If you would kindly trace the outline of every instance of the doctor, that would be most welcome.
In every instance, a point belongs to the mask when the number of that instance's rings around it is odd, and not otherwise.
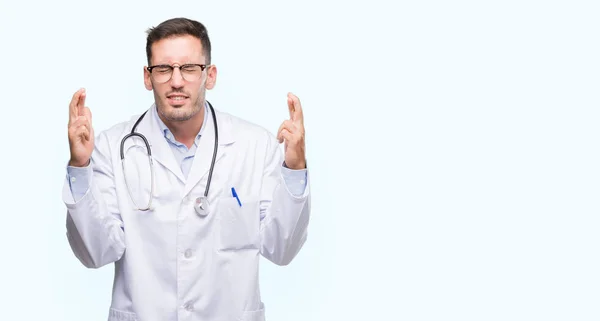
[[[265,319],[265,308],[259,290],[259,260],[261,256],[278,265],[288,265],[298,253],[306,240],[310,211],[310,195],[305,153],[303,114],[299,98],[288,93],[287,102],[290,118],[283,122],[276,136],[254,124],[213,108],[205,98],[205,90],[215,87],[218,69],[211,62],[211,47],[207,31],[200,22],[177,17],[148,30],[146,50],[148,66],[143,69],[145,87],[153,92],[154,102],[146,111],[95,135],[84,89],[75,92],[71,101],[68,133],[70,154],[62,197],[67,209],[66,224],[68,242],[78,260],[87,268],[98,268],[114,263],[115,271],[111,305],[107,312],[109,320],[145,321],[188,320],[218,321],[233,320],[257,321]],[[284,142],[284,153],[279,147]]]

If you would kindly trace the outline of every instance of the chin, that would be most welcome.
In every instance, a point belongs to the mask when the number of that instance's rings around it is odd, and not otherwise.
[[[186,121],[190,119],[197,114],[198,110],[195,110],[189,103],[182,105],[173,105],[166,103],[163,108],[159,108],[160,114],[164,117],[170,121]]]

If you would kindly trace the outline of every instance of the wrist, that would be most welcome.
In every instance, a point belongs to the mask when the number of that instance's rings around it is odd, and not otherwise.
[[[293,170],[299,170],[306,169],[306,161],[298,162],[299,163],[294,163],[290,166],[289,164],[284,161],[283,164],[284,167]]]
[[[89,159],[85,161],[80,161],[71,159],[68,164],[68,166],[73,167],[85,167],[89,165],[90,161]]]

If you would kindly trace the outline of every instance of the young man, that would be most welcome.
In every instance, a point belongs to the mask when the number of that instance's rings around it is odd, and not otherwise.
[[[95,136],[90,109],[85,106],[86,91],[82,89],[74,93],[70,105],[69,136],[70,156],[62,197],[67,207],[67,236],[74,254],[87,267],[95,269],[115,262],[115,274],[109,320],[264,320],[265,308],[260,296],[258,267],[260,255],[279,265],[287,265],[297,255],[306,240],[310,211],[309,181],[306,164],[302,107],[296,95],[288,94],[289,119],[282,123],[276,137],[258,126],[213,108],[205,99],[205,90],[215,87],[217,68],[211,64],[210,41],[203,24],[192,20],[180,18],[168,20],[149,30],[146,47],[148,66],[144,68],[145,87],[154,93],[155,102],[147,112],[115,125]],[[284,154],[278,147],[284,142]]]

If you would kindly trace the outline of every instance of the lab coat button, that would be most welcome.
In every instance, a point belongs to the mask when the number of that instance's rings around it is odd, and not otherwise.
[[[192,255],[192,251],[191,249],[187,249],[184,254],[186,258],[190,258]]]
[[[76,180],[76,177],[71,177],[71,181],[73,184]]]

